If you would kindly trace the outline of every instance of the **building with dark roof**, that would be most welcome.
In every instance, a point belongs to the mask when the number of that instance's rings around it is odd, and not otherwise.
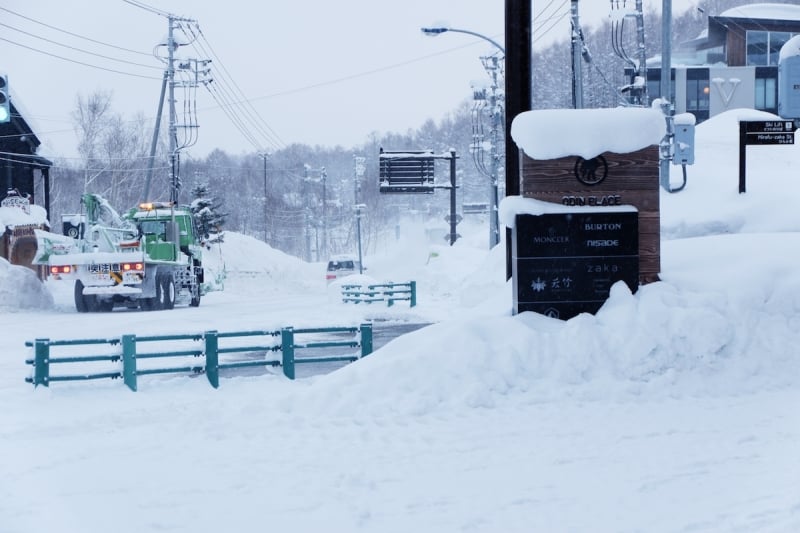
[[[0,201],[4,198],[8,191],[17,191],[24,196],[29,197],[31,202],[44,207],[49,213],[50,203],[50,169],[52,162],[36,154],[41,142],[25,119],[11,100],[11,118],[9,122],[0,123]]]
[[[10,121],[0,123],[0,256],[13,264],[26,266],[38,272],[42,280],[46,274],[43,268],[32,264],[36,249],[35,229],[49,230],[47,221],[50,205],[50,170],[52,162],[36,154],[41,142],[12,101],[10,105]]]
[[[708,16],[708,28],[697,38],[676,46],[672,56],[671,82],[676,113],[693,113],[699,122],[728,110],[738,108],[750,108],[778,114],[778,60],[781,49],[791,38],[800,34],[800,5],[763,3],[741,6],[727,10],[718,16]],[[660,57],[648,61],[647,78],[647,94],[654,99],[660,97],[661,91]]]

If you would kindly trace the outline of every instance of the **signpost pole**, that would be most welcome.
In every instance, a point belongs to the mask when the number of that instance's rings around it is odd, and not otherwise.
[[[739,193],[746,193],[746,156],[747,134],[747,126],[746,122],[739,122]]]
[[[771,121],[739,121],[739,193],[746,193],[745,173],[746,175],[746,145],[783,145],[794,144],[795,136],[795,131],[794,122],[790,120],[775,120]]]
[[[456,152],[451,150],[450,155],[450,245],[452,246],[455,242],[457,237],[456,232],[456,227],[457,223],[456,216]]]

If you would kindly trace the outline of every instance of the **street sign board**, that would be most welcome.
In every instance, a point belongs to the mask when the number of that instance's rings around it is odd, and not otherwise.
[[[434,193],[434,158],[432,152],[381,152],[379,158],[379,189],[381,193]]]
[[[749,133],[781,133],[794,132],[794,125],[792,120],[775,120],[773,121],[741,121],[745,124],[746,132]]]
[[[517,215],[512,235],[512,267],[514,312],[532,311],[565,320],[584,312],[595,313],[608,297],[611,286],[622,279],[634,293],[639,285],[639,241],[638,212],[633,210],[624,212],[605,212],[591,211],[534,215]]]
[[[739,193],[746,193],[746,146],[753,145],[794,145],[795,127],[793,120],[774,120],[772,121],[739,121]]]
[[[770,132],[768,133],[748,133],[746,137],[746,145],[771,145],[794,144],[795,136],[793,132],[775,133]]]

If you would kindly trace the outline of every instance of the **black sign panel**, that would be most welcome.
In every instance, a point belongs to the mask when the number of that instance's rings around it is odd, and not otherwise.
[[[743,121],[747,133],[779,133],[794,132],[794,125],[792,120],[776,120],[774,121]]]
[[[517,216],[513,235],[512,262],[515,312],[532,311],[563,319],[569,319],[583,312],[595,313],[608,297],[611,286],[622,279],[635,293],[639,283],[638,212],[627,212],[589,212]]]
[[[379,187],[381,193],[432,193],[434,189],[434,159],[432,155],[423,155],[419,156],[406,154],[400,155],[388,153],[381,153],[379,163]]]
[[[748,133],[746,136],[746,145],[765,145],[788,144],[794,144],[794,139],[795,137],[793,132],[787,133]]]

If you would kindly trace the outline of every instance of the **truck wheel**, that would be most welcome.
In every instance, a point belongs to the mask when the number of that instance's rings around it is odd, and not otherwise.
[[[170,310],[174,308],[175,296],[175,286],[172,273],[167,273],[162,276],[161,285],[161,309]]]
[[[190,302],[190,307],[197,307],[200,305],[201,293],[200,295],[201,286],[200,288],[201,281],[199,277],[195,276],[195,282],[192,290],[192,294]]]
[[[77,311],[81,313],[85,313],[89,311],[89,306],[87,301],[83,294],[84,285],[81,280],[76,280],[74,288],[74,298],[75,304]]]
[[[162,284],[157,276],[155,286],[155,296],[152,300],[152,306],[151,310],[161,310],[163,307],[163,295]]]

